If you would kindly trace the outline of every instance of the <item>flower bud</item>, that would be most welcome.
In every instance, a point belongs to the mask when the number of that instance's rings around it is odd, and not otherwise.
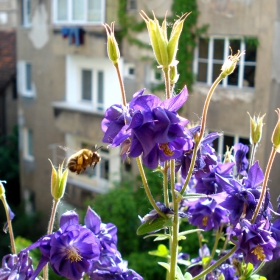
[[[264,119],[265,113],[262,117],[258,116],[258,117],[255,116],[252,118],[249,113],[248,114],[250,118],[250,143],[253,145],[255,145],[260,142],[262,135],[263,121],[263,117]]]
[[[0,198],[5,195],[5,189],[2,183],[6,183],[6,181],[1,181],[0,179]]]
[[[234,70],[238,61],[239,61],[240,57],[245,54],[245,51],[242,52],[241,53],[239,49],[237,53],[238,54],[232,55],[232,50],[230,46],[231,54],[224,63],[221,69],[222,71],[221,75],[223,79],[224,78],[232,73]]]
[[[113,62],[114,65],[118,64],[118,61],[120,57],[120,53],[117,42],[114,35],[114,21],[110,26],[107,24],[104,25],[107,35],[107,50],[109,59]]]
[[[58,170],[55,169],[51,161],[50,161],[52,166],[51,185],[51,193],[54,199],[58,200],[62,198],[64,194],[66,186],[67,179],[68,173],[68,169],[65,169],[63,173],[62,171],[63,167],[63,162],[62,165],[59,165]]]
[[[280,110],[278,107],[277,110],[274,111],[276,112],[278,116],[278,120],[273,132],[272,135],[271,141],[272,141],[274,148],[278,151],[276,152],[280,152]]]
[[[178,44],[179,40],[183,27],[184,22],[187,17],[190,13],[186,13],[183,15],[177,20],[176,21],[173,26],[168,44],[168,63],[171,64],[175,59],[177,52],[178,48]]]
[[[170,81],[171,85],[172,85],[176,84],[179,78],[179,75],[177,71],[177,67],[178,61],[175,62],[177,62],[176,65],[172,66],[170,66]]]

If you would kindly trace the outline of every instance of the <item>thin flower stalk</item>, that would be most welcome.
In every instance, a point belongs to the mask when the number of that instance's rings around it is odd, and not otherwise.
[[[167,161],[164,163],[164,167],[162,172],[163,176],[163,188],[164,200],[164,204],[165,204],[167,208],[169,204],[169,200],[168,183],[168,170],[169,166]]]
[[[254,223],[260,210],[262,204],[265,196],[266,190],[266,188],[268,181],[271,169],[276,155],[277,151],[275,147],[272,147],[272,149],[268,162],[265,173],[264,178],[264,180],[262,186],[262,191],[256,207],[256,209],[252,218],[252,223]]]
[[[127,105],[125,90],[124,85],[120,71],[118,62],[117,64],[114,65],[116,70],[120,86],[122,99],[122,103],[124,107],[125,109]]]
[[[153,197],[149,187],[148,184],[143,167],[141,160],[141,157],[137,157],[136,159],[138,167],[140,174],[144,187],[146,194],[149,200],[149,201],[153,207],[161,217],[166,218],[166,215],[160,211],[159,207],[157,206],[155,201]]]
[[[168,68],[163,68],[163,70],[165,81],[166,99],[172,98],[171,97],[171,91],[170,76],[170,67],[166,67]]]
[[[252,150],[249,164],[249,168],[252,166],[255,160],[255,156],[258,145],[259,144],[252,144]]]

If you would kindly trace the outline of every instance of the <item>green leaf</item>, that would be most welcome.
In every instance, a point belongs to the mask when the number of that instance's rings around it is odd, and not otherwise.
[[[247,265],[246,274],[247,277],[250,276],[253,271],[254,267],[252,263],[248,263]]]
[[[189,280],[193,279],[192,275],[190,273],[186,272],[184,275],[184,280]]]
[[[162,262],[158,262],[158,264],[165,268],[169,271],[170,271],[170,264]]]
[[[211,257],[209,256],[205,256],[207,257],[203,257],[202,260],[203,265],[207,265],[211,260]]]
[[[266,277],[254,274],[255,275],[251,275],[248,279],[247,277],[246,280],[267,280],[267,278]]]
[[[193,233],[198,232],[205,231],[202,229],[191,229],[193,230],[184,231],[179,233],[179,236],[181,236]]]
[[[205,194],[193,193],[189,193],[187,194],[182,198],[186,199],[190,198],[194,199],[192,198],[198,198],[207,197],[209,196]]]
[[[175,279],[181,280],[185,280],[184,276],[181,271],[180,267],[177,265],[176,268],[176,270],[175,274],[176,272]]]
[[[171,238],[171,235],[167,234],[150,234],[146,236],[145,235],[144,239],[151,237],[157,236],[156,237],[154,240],[155,241],[157,241],[169,239]]]
[[[158,246],[156,251],[149,251],[149,254],[152,255],[162,257],[168,257],[169,253],[169,251],[165,245],[161,244],[159,245]]]
[[[221,273],[218,278],[218,280],[225,280],[224,274],[222,273]]]
[[[189,261],[180,259],[179,261],[179,259],[177,260],[178,264],[184,265],[188,267],[190,266],[191,262]]]
[[[168,227],[172,225],[172,218],[166,219],[162,217],[159,217],[152,221],[148,221],[140,225],[138,229],[137,230],[137,235],[142,235],[155,231]]]

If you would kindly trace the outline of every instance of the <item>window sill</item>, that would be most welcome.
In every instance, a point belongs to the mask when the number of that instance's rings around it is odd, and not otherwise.
[[[98,179],[94,180],[82,177],[84,175],[81,175],[69,174],[68,180],[67,180],[69,184],[73,185],[80,188],[90,191],[102,194],[104,194],[108,192],[110,190],[109,183],[105,184],[99,180]],[[78,176],[79,176],[81,177],[77,177]]]
[[[65,110],[79,112],[86,113],[94,115],[104,116],[104,110],[98,110],[94,107],[92,105],[81,103],[77,103],[73,104],[63,101],[56,101],[58,102],[53,102],[52,105],[55,109]]]
[[[230,86],[224,87],[220,85],[219,84],[215,90],[215,93],[212,98],[213,101],[218,101],[222,99],[237,100],[241,100],[245,102],[251,102],[253,99],[255,95],[255,88],[246,87],[240,88],[234,86]],[[193,87],[193,92],[198,93],[206,96],[211,86],[210,86],[205,83],[200,82],[196,82]]]

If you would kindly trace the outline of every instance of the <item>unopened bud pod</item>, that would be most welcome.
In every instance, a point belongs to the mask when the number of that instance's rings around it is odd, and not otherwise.
[[[109,59],[113,62],[114,65],[118,64],[118,61],[120,57],[120,53],[118,45],[114,35],[114,22],[113,22],[110,27],[108,24],[104,24],[105,30],[106,28],[107,38],[107,50]]]
[[[233,72],[241,56],[245,54],[245,51],[242,52],[241,53],[239,49],[237,53],[238,54],[232,55],[232,50],[230,47],[231,52],[231,56],[230,54],[227,59],[224,63],[221,69],[222,71],[221,75],[223,79],[224,78],[229,75]]]
[[[65,191],[68,173],[68,169],[65,169],[64,173],[63,171],[62,173],[63,166],[63,162],[62,165],[59,165],[58,170],[55,169],[51,161],[50,160],[52,167],[51,186],[51,193],[53,198],[57,200],[61,199],[63,196]]]
[[[178,48],[178,44],[179,40],[183,27],[184,22],[187,17],[190,13],[186,13],[180,17],[174,24],[172,29],[167,49],[168,49],[168,64],[171,64],[175,59],[177,52]]]
[[[262,136],[263,122],[263,118],[265,117],[265,113],[264,115],[260,117],[260,116],[257,117],[255,116],[252,118],[249,113],[248,114],[250,118],[250,143],[253,145],[255,145],[260,142]]]
[[[179,75],[177,71],[177,67],[178,61],[176,61],[176,65],[174,66],[170,66],[170,84],[172,85],[176,84],[179,78]]]
[[[272,141],[274,148],[278,151],[276,152],[280,152],[280,110],[278,107],[277,110],[274,111],[276,112],[278,116],[278,120],[273,132],[272,135],[271,141]]]

